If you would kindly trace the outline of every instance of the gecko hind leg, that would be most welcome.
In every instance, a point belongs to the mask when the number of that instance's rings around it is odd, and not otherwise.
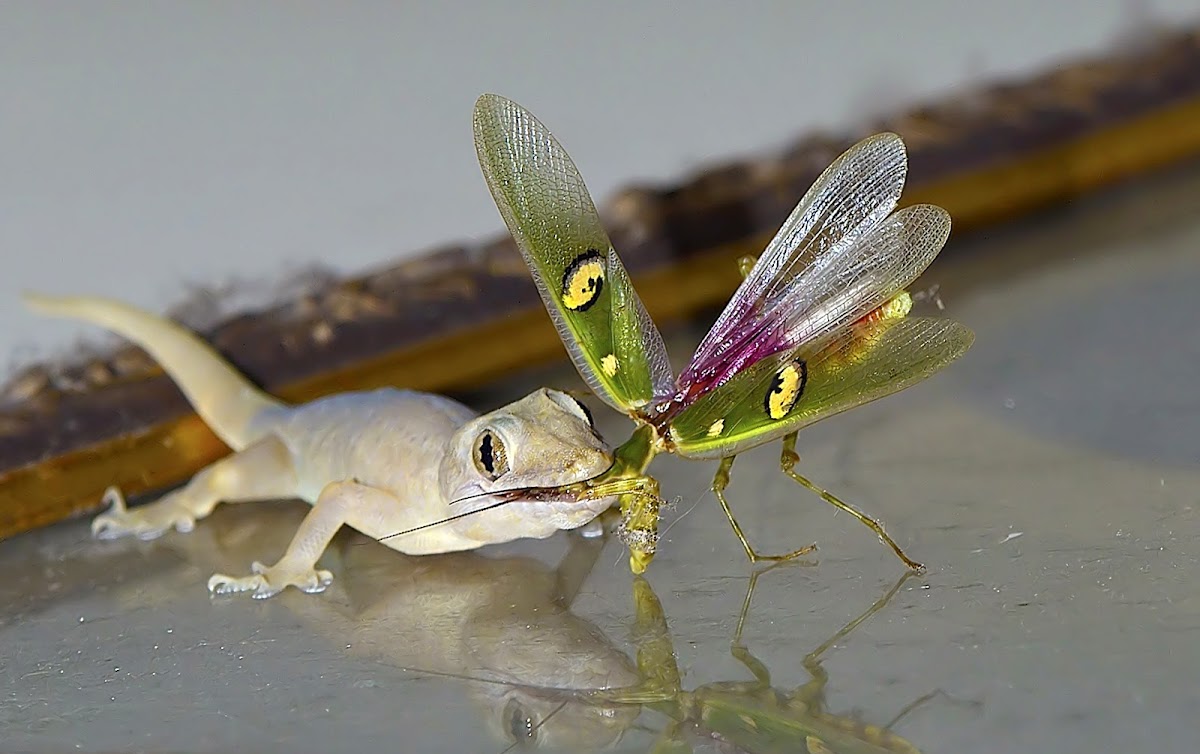
[[[255,599],[269,598],[291,585],[311,594],[321,592],[333,581],[330,571],[315,569],[316,563],[340,527],[347,525],[365,534],[377,537],[404,527],[397,519],[397,512],[404,509],[404,504],[389,492],[353,481],[336,481],[325,486],[298,529],[282,558],[271,567],[255,561],[251,567],[251,575],[242,577],[214,574],[208,581],[209,592],[220,594],[250,591]]]
[[[284,498],[295,496],[297,484],[295,471],[289,452],[282,442],[273,436],[269,436],[212,464],[199,472],[184,486],[153,502],[130,509],[126,507],[124,499],[117,487],[110,487],[105,494],[105,501],[110,504],[109,510],[93,519],[91,528],[93,535],[102,539],[113,539],[125,536],[135,536],[144,540],[155,539],[173,528],[181,532],[191,531],[197,521],[209,515],[219,502],[231,503]]]

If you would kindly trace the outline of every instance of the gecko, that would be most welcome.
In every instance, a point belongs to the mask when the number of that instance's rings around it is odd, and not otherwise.
[[[27,306],[41,314],[77,319],[105,327],[140,346],[158,362],[206,424],[233,452],[196,473],[188,483],[150,503],[129,508],[116,486],[104,493],[110,509],[92,520],[92,533],[101,539],[133,536],[149,541],[173,529],[187,533],[219,504],[298,498],[312,505],[282,557],[272,565],[253,562],[249,576],[212,575],[207,584],[211,593],[251,592],[254,598],[268,598],[291,586],[310,593],[322,592],[333,580],[332,572],[315,567],[334,535],[344,524],[405,554],[418,555],[463,551],[524,538],[544,539],[561,530],[583,529],[595,535],[596,517],[617,501],[615,497],[580,500],[575,497],[523,497],[517,490],[558,487],[593,478],[613,466],[613,452],[596,430],[588,407],[568,393],[543,387],[510,404],[482,415],[445,395],[395,388],[338,393],[299,404],[288,404],[261,390],[194,332],[169,319],[112,299],[91,296],[59,297],[29,292],[22,295]]]

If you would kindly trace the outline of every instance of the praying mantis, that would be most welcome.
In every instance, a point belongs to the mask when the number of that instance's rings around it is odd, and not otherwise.
[[[949,238],[949,213],[934,205],[914,205],[896,211],[907,173],[907,152],[899,135],[884,132],[861,140],[836,159],[817,179],[759,257],[742,260],[743,281],[680,375],[673,375],[662,336],[642,304],[606,232],[581,175],[564,148],[537,118],[513,101],[491,93],[478,98],[473,118],[476,153],[491,194],[530,271],[546,308],[577,370],[598,398],[635,421],[633,435],[616,449],[613,466],[593,479],[557,488],[583,501],[617,494],[622,515],[621,534],[630,551],[630,570],[643,574],[656,552],[661,501],[658,482],[645,472],[657,454],[672,453],[687,459],[720,460],[711,488],[751,562],[789,560],[812,550],[812,545],[777,555],[759,553],[747,539],[724,494],[738,453],[781,439],[782,473],[870,528],[911,570],[922,570],[875,520],[797,473],[796,432],[824,418],[902,390],[934,374],[967,351],[975,336],[955,320],[908,317],[913,298],[904,290],[930,264]]]

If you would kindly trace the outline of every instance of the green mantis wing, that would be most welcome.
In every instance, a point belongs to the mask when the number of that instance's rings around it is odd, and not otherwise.
[[[950,320],[926,318],[903,318],[863,323],[843,331],[836,339],[788,351],[758,362],[684,409],[670,424],[670,437],[679,456],[703,459],[726,457],[778,438],[827,417],[899,391],[925,379],[962,355],[975,339],[969,328]]]
[[[473,122],[477,155],[491,193],[530,270],[545,305],[577,369],[593,391],[614,408],[629,413],[671,393],[674,381],[663,340],[637,295],[607,235],[580,174],[563,147],[533,115],[515,103],[497,95],[485,94],[476,103]]]

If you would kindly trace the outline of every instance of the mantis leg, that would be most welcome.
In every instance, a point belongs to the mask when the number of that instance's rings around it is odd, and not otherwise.
[[[948,698],[952,701],[956,701],[940,689],[936,689],[920,697],[907,705],[888,722],[882,727],[885,729],[891,729],[896,725],[906,716],[920,707],[940,696]]]
[[[821,656],[833,646],[844,639],[860,625],[885,608],[888,604],[901,589],[906,581],[915,574],[910,572],[903,574],[900,578],[889,590],[862,613],[848,623],[804,658],[802,663],[813,680],[791,694],[792,701],[802,701],[810,704],[818,699],[828,681],[828,675],[821,664]]]
[[[794,467],[799,460],[799,456],[795,451],[797,433],[792,433],[785,436],[782,441],[781,470],[792,479],[837,508],[849,514],[876,533],[881,540],[890,547],[893,551],[912,571],[921,572],[925,569],[924,565],[908,557],[900,547],[885,531],[880,523],[827,491],[819,487],[795,471]]]
[[[712,489],[748,557],[752,563],[767,561],[786,561],[811,552],[817,548],[815,544],[804,547],[782,555],[761,555],[752,548],[733,514],[725,495],[725,491],[729,483],[731,469],[736,456],[729,456],[721,460],[720,465],[713,481]]]
[[[758,577],[775,566],[768,568],[756,571],[751,576],[738,620],[734,636],[731,645],[731,654],[744,665],[754,676],[759,687],[768,689],[771,685],[770,673],[765,664],[752,655],[741,639]]]
[[[690,754],[694,750],[681,734],[683,723],[672,720],[659,735],[649,751],[650,754]]]

